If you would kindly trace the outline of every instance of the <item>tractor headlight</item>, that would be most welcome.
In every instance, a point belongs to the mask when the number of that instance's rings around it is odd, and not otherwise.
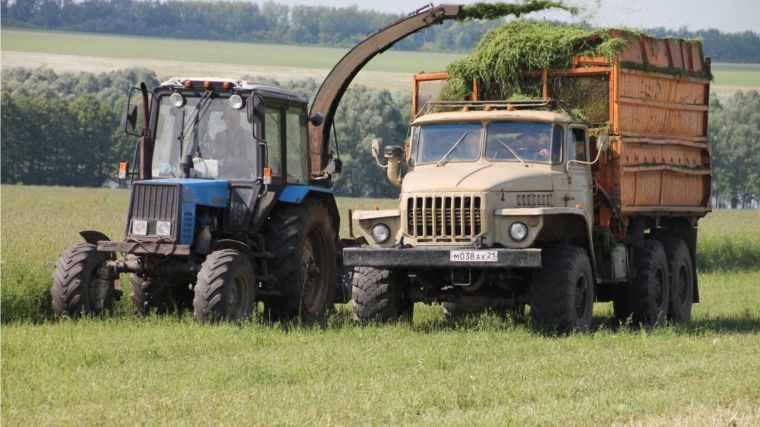
[[[162,236],[171,236],[172,229],[172,225],[170,221],[157,221],[156,227],[156,231],[157,235]]]
[[[184,98],[180,93],[176,92],[175,92],[170,95],[169,99],[170,105],[171,105],[178,108],[183,106],[185,102]]]
[[[379,243],[384,243],[389,239],[390,235],[390,230],[388,226],[382,223],[379,223],[374,226],[371,231],[371,234],[374,240]]]
[[[514,240],[518,242],[523,241],[527,237],[528,233],[528,229],[527,225],[522,222],[515,222],[510,225],[508,230],[510,237]]]
[[[138,235],[143,236],[147,235],[148,226],[148,222],[145,220],[134,220],[132,226],[132,234],[134,235]]]
[[[243,98],[239,95],[237,94],[233,94],[229,99],[229,103],[231,107],[238,110],[242,108],[243,108],[244,104]]]

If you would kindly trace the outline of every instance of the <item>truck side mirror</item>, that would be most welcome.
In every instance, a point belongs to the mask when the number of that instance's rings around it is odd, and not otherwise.
[[[398,159],[402,158],[404,154],[404,149],[400,146],[386,146],[384,149],[384,156],[385,158],[394,159],[392,158]]]
[[[249,123],[254,124],[259,124],[263,123],[265,114],[265,100],[261,95],[257,94],[252,94],[249,98],[247,104],[247,119]]]
[[[608,149],[609,145],[609,136],[606,134],[599,134],[597,137],[596,145],[597,151],[602,152],[600,151],[605,151]]]
[[[377,159],[379,155],[379,140],[377,139],[373,139],[372,142],[371,148],[373,157],[374,157]]]
[[[124,103],[122,109],[122,113],[120,121],[120,127],[128,133],[134,130],[136,126],[137,116],[137,106],[134,104]]]

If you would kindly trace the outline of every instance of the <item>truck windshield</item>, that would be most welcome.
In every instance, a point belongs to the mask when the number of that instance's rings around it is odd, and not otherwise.
[[[185,105],[181,107],[170,106],[168,95],[160,98],[157,123],[154,136],[155,140],[152,167],[154,177],[159,178],[179,177],[181,172],[179,165],[182,155],[190,153],[194,163],[194,168],[191,172],[191,177],[210,179],[256,179],[255,163],[256,143],[253,137],[251,124],[247,122],[245,109],[237,110],[229,106],[227,98],[215,98],[205,99],[198,109],[200,97],[186,97]]]
[[[457,162],[469,162],[477,160],[481,156],[482,125],[478,123],[454,123],[452,124],[438,124],[428,125],[415,129],[412,144],[414,148],[414,159],[416,164],[426,164],[435,163],[440,165]]]
[[[556,132],[553,124],[540,123],[496,122],[488,124],[485,155],[489,161],[508,161],[517,162],[521,161],[547,164],[561,162],[562,128],[557,126]]]

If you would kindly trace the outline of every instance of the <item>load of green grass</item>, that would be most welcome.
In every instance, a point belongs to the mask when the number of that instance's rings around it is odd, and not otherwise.
[[[533,84],[522,77],[522,73],[528,71],[563,69],[568,68],[575,56],[603,57],[612,62],[627,44],[624,39],[610,37],[608,29],[587,30],[580,26],[548,22],[532,22],[525,20],[515,20],[487,32],[477,44],[470,55],[460,60],[450,63],[447,69],[449,80],[448,86],[441,92],[441,100],[462,100],[471,92],[473,80],[476,77],[481,84],[481,92],[497,94],[503,98],[528,95],[532,92],[524,86]]]

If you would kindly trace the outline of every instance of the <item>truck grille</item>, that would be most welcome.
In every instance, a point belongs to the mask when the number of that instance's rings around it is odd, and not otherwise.
[[[464,196],[425,196],[411,197],[407,198],[406,231],[411,236],[427,238],[472,238],[482,233],[482,218],[483,214],[481,198],[476,196],[466,195]]]
[[[179,194],[180,188],[178,185],[148,185],[136,183],[133,188],[133,196],[131,212],[132,219],[159,220],[176,220],[179,213],[179,208],[180,198]]]
[[[516,197],[516,206],[520,207],[533,206],[552,206],[552,198],[551,194],[517,194]]]

